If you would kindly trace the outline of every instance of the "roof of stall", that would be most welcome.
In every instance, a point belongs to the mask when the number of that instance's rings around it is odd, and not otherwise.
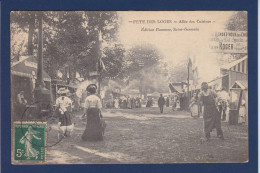
[[[220,67],[222,69],[227,69],[228,70],[232,68],[241,62],[247,59],[249,57],[247,56],[242,57],[244,58],[239,59],[227,64],[225,64]]]
[[[19,61],[17,61],[11,64],[11,74],[13,75],[17,75],[17,76],[33,78],[33,77],[37,78],[37,60],[32,56],[22,56]],[[51,77],[43,70],[43,80],[46,81],[51,81]]]
[[[172,93],[174,92],[183,93],[184,93],[181,85],[177,84],[179,85],[175,85],[171,83],[170,82],[169,87]]]

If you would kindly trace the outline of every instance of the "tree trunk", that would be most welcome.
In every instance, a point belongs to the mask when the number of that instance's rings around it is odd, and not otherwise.
[[[39,12],[38,15],[39,24],[38,29],[38,56],[37,73],[37,78],[36,87],[40,87],[40,86],[44,87],[43,74],[43,54],[42,50],[43,46],[43,36],[42,32],[43,18],[43,12]]]
[[[34,14],[32,11],[31,16],[29,23],[29,27],[28,38],[28,55],[33,55],[33,36],[35,25],[35,12]]]

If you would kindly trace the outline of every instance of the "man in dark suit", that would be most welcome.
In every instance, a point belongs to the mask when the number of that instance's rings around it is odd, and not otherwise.
[[[160,109],[160,113],[163,113],[163,107],[165,103],[165,100],[162,94],[160,94],[160,96],[158,100],[158,105]]]

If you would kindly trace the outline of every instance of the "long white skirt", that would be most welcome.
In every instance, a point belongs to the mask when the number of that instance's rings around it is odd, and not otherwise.
[[[193,104],[190,109],[191,113],[191,116],[194,117],[198,117],[199,115],[199,105],[197,104]]]

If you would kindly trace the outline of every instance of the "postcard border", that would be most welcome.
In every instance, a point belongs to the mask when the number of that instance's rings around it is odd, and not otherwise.
[[[159,1],[153,0],[148,1],[140,0],[125,1],[121,0],[113,1],[109,0],[80,0],[76,1],[70,0],[58,0],[54,1],[50,0],[3,0],[1,3],[1,27],[2,38],[1,43],[1,54],[2,58],[1,65],[1,116],[1,151],[2,172],[35,172],[35,170],[52,173],[58,170],[62,172],[148,172],[212,172],[210,173],[219,172],[227,173],[232,172],[257,172],[258,165],[258,134],[257,130],[258,118],[258,104],[256,95],[258,95],[257,70],[258,63],[257,56],[258,50],[257,43],[257,11],[258,5],[256,0],[225,0],[211,1],[201,0],[177,1],[163,0]],[[39,165],[36,166],[32,165],[28,166],[20,165],[11,165],[11,122],[10,79],[10,63],[9,59],[10,55],[10,11],[14,10],[150,10],[200,10],[207,11],[213,10],[217,11],[222,10],[244,10],[248,11],[248,56],[250,56],[248,63],[249,69],[249,106],[249,162],[245,163],[215,164],[211,163],[203,164],[160,164],[146,165],[142,164],[138,165]]]

